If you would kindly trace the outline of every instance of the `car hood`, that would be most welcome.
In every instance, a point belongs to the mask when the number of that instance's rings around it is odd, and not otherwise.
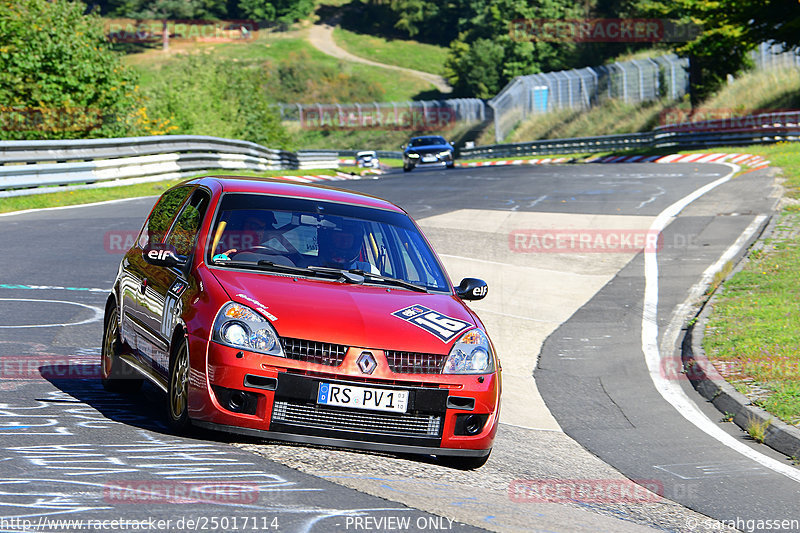
[[[461,301],[451,294],[430,294],[394,288],[388,291],[386,286],[348,284],[332,281],[241,271],[214,269],[214,274],[231,299],[259,311],[268,318],[280,336],[333,343],[364,348],[385,349],[426,353],[448,353],[453,341],[465,331],[476,325],[476,321]],[[443,317],[438,321],[456,332],[446,339],[444,335],[430,332],[430,324],[418,325],[407,318],[401,318],[392,314],[413,306],[417,307],[410,314],[418,313],[426,308]]]
[[[414,147],[410,147],[406,148],[405,153],[436,153],[441,152],[447,150],[453,150],[453,146],[448,144],[441,144],[437,145],[429,145]]]

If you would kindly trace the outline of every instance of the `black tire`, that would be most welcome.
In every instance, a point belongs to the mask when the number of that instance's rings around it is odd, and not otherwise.
[[[143,379],[140,375],[121,360],[119,356],[119,350],[120,346],[118,312],[115,305],[106,314],[101,351],[101,381],[103,386],[107,391],[128,393],[135,392],[141,388]]]
[[[473,470],[482,467],[489,459],[491,451],[484,456],[477,457],[473,456],[437,456],[438,461],[444,466],[445,466],[461,470]]]
[[[403,169],[403,171],[406,172],[410,172],[413,168],[414,167],[405,166],[404,164]]]
[[[191,425],[188,413],[189,358],[188,341],[183,337],[170,360],[170,367],[167,400],[167,419],[170,427],[177,432],[182,433],[187,431]]]

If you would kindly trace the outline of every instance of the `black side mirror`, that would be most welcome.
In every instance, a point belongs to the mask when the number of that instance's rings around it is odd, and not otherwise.
[[[484,298],[488,293],[488,286],[485,281],[475,278],[464,278],[455,290],[457,295],[464,300],[479,300]]]
[[[147,245],[142,252],[144,260],[149,264],[156,266],[171,268],[185,265],[187,260],[186,256],[179,256],[175,247],[170,244],[157,243]]]

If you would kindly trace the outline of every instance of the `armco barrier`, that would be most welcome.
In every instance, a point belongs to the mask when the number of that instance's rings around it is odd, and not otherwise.
[[[340,158],[346,158],[353,159],[358,152],[363,150],[317,150],[313,153],[328,156],[334,156]],[[376,154],[379,159],[402,159],[402,151],[393,151],[377,150]],[[298,154],[306,155],[307,151],[299,151]]]
[[[55,141],[0,141],[0,196],[31,194],[50,191],[36,188],[45,185],[62,185],[87,184],[120,180],[152,181],[188,177],[205,171],[226,170],[273,170],[327,168],[338,168],[338,157],[354,157],[355,150],[327,150],[292,152],[273,150],[251,142],[203,136],[157,136],[128,138]],[[460,158],[486,158],[575,153],[591,153],[642,148],[673,148],[680,149],[728,145],[758,144],[800,140],[800,112],[781,112],[707,121],[665,125],[646,133],[549,140],[464,148],[459,152]],[[380,158],[399,158],[402,153],[391,151],[378,151]]]
[[[515,157],[552,154],[591,153],[641,148],[668,148],[685,149],[729,145],[766,144],[784,141],[793,142],[800,140],[800,112],[768,113],[734,118],[666,125],[657,128],[651,132],[537,141],[524,143],[513,143],[464,148],[459,151],[459,157],[470,159],[480,158]]]
[[[326,168],[338,168],[338,159],[335,155],[313,151],[297,153],[270,149],[251,142],[204,136],[156,136],[148,137],[54,141],[0,141],[0,196],[35,194],[44,190],[34,188],[45,185],[70,185],[121,180],[152,181],[188,177],[205,171],[226,170],[276,170]]]

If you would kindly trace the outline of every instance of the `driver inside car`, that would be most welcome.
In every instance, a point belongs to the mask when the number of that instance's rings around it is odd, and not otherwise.
[[[237,213],[237,224],[230,223],[226,229],[220,244],[224,247],[228,244],[230,248],[213,256],[213,261],[229,261],[231,255],[237,252],[261,247],[265,241],[265,237],[268,231],[275,229],[276,219],[273,211],[262,211],[254,210]]]
[[[368,261],[362,261],[362,252],[364,248],[365,234],[363,225],[354,221],[342,220],[333,227],[322,226],[318,230],[318,250],[320,266],[349,270],[356,269],[376,274],[380,273],[378,269]]]

